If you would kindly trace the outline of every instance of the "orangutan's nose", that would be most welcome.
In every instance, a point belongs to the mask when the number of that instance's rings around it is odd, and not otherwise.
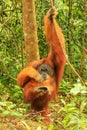
[[[46,80],[47,79],[47,75],[44,71],[42,74],[43,79]]]

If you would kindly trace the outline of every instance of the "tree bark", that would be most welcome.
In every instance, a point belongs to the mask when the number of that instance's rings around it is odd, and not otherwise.
[[[38,42],[37,32],[36,23],[35,11],[35,7],[34,0],[22,0],[22,4],[23,8],[22,6],[23,20],[23,28],[24,38],[26,51],[26,55],[28,63],[32,62],[34,60],[38,60],[39,58]]]

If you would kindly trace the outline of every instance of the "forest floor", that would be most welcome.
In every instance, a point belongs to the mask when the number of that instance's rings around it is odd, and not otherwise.
[[[55,102],[51,102],[49,105],[50,115],[51,120],[53,120],[52,124],[48,125],[49,126],[45,125],[42,121],[42,118],[39,113],[40,112],[36,113],[34,112],[30,109],[23,112],[21,116],[15,116],[9,115],[4,117],[0,116],[0,130],[65,130],[62,125],[61,122],[63,119],[63,115],[64,117],[63,112],[61,115],[59,111],[63,106],[63,103],[61,102],[61,98],[64,98],[61,95],[57,97],[58,101],[56,100]],[[20,111],[22,110],[19,107]],[[18,107],[17,105],[16,107]]]

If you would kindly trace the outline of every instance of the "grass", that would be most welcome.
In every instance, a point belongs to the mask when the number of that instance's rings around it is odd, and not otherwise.
[[[49,126],[45,125],[42,121],[42,117],[41,117],[39,112],[35,113],[35,112],[31,110],[30,104],[27,105],[22,102],[22,99],[18,100],[16,103],[12,101],[11,101],[10,97],[8,101],[7,98],[4,97],[7,96],[2,94],[0,104],[0,130],[87,130],[87,93],[87,89],[84,87],[80,87],[82,86],[78,83],[76,84],[75,84],[73,88],[67,91],[66,89],[65,92],[60,90],[60,91],[57,97],[56,101],[54,101],[49,104],[50,116],[53,122]],[[63,90],[63,87],[62,88]]]

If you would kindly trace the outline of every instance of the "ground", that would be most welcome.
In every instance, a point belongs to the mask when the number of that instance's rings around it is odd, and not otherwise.
[[[6,116],[2,117],[4,116],[0,116],[0,130],[65,130],[62,125],[61,122],[63,118],[63,117],[62,113],[60,116],[60,112],[58,115],[58,113],[60,109],[63,105],[61,101],[61,97],[60,95],[57,99],[59,98],[59,100],[57,100],[53,102],[51,102],[49,106],[50,112],[50,116],[53,121],[53,123],[48,126],[43,123],[42,120],[41,115],[40,117],[39,113],[36,113],[30,109],[28,109],[22,113],[22,116],[14,116],[10,115]]]

